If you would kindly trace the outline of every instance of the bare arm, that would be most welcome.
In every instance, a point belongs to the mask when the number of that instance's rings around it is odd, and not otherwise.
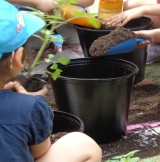
[[[51,145],[50,138],[50,136],[48,139],[41,143],[37,145],[33,145],[29,146],[29,148],[35,160],[36,159],[37,159],[41,157],[45,154],[46,154],[46,153],[49,149]]]
[[[6,0],[9,2],[15,4],[30,4],[36,6],[41,3],[45,4],[49,3],[50,4],[54,2],[54,0]],[[84,7],[88,7],[92,5],[94,5],[92,4],[96,1],[94,0],[75,0],[79,3],[77,5]]]
[[[28,4],[35,5],[37,2],[37,0],[6,0],[10,3],[17,4]]]
[[[135,19],[141,17],[145,15],[160,16],[160,4],[155,4],[157,5],[147,5],[139,7],[125,11],[112,17],[107,20],[109,25],[115,26],[116,25],[120,23],[121,22],[122,22],[121,26],[123,26],[129,21],[133,19]]]
[[[54,5],[58,3],[57,2],[53,0],[6,0],[10,3],[15,4],[29,4],[34,5],[36,9],[41,11],[47,14],[52,14],[54,9]]]
[[[82,7],[88,7],[94,4],[95,0],[75,0],[79,3],[76,5],[78,5]]]

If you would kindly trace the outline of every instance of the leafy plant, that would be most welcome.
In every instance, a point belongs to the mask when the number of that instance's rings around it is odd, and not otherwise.
[[[137,162],[139,159],[139,157],[134,157],[134,154],[140,150],[136,150],[134,151],[127,153],[129,154],[114,157],[106,161],[107,162]]]
[[[39,60],[42,55],[47,44],[48,44],[56,40],[64,40],[64,38],[57,38],[53,35],[56,29],[66,23],[78,17],[86,17],[88,18],[88,22],[94,24],[92,25],[97,26],[97,22],[93,19],[95,18],[89,18],[89,16],[93,16],[96,14],[90,13],[92,14],[87,14],[82,12],[78,12],[72,13],[73,12],[66,10],[69,12],[74,15],[74,17],[67,20],[64,20],[64,18],[60,16],[64,7],[69,6],[72,4],[76,4],[78,3],[74,0],[55,0],[59,4],[54,6],[55,8],[53,13],[55,14],[53,15],[47,15],[42,12],[31,7],[26,7],[31,10],[32,10],[32,14],[39,16],[39,17],[45,21],[45,27],[39,31],[44,34],[44,38],[38,35],[33,35],[35,36],[42,40],[43,43],[31,67],[31,69],[28,74],[29,75],[36,65],[42,63],[40,60],[39,62]],[[51,75],[54,80],[56,80],[61,73],[63,71],[59,69],[57,63],[61,63],[61,64],[65,65],[69,63],[69,59],[68,59],[64,57],[60,59],[57,61],[52,61],[51,58],[55,57],[51,55],[48,55],[48,58],[45,59],[45,62],[51,62],[54,64],[50,67],[55,70],[54,71]],[[50,25],[51,26],[50,29],[48,29],[46,28]],[[47,73],[49,73],[48,71]]]

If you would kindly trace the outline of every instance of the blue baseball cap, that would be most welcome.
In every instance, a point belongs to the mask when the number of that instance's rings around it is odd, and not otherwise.
[[[3,53],[13,52],[14,51],[23,45],[31,35],[38,31],[45,26],[45,22],[43,20],[36,16],[28,13],[23,13],[19,12],[19,10],[11,4],[7,2],[4,0],[0,0],[1,1],[0,4],[0,58],[1,58]]]

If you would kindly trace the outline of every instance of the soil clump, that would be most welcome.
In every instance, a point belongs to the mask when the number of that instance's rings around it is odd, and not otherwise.
[[[102,55],[111,48],[116,45],[126,41],[130,39],[132,39],[136,37],[136,35],[131,31],[123,27],[117,27],[117,28],[108,34],[104,36],[99,37],[98,39],[93,42],[89,50],[90,55],[95,57],[98,56]]]

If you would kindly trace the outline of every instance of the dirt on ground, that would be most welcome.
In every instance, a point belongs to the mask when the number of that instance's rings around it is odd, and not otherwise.
[[[53,134],[50,136],[51,144],[55,143],[56,141],[65,135],[69,133],[67,132],[59,132],[55,134]]]
[[[160,154],[160,134],[157,135],[154,131],[148,131],[144,125],[144,130],[140,132],[135,131],[137,132],[133,133],[129,133],[118,141],[114,141],[110,143],[106,144],[100,145],[103,151],[103,160],[104,162],[110,158],[119,155],[127,154],[128,152],[136,150],[141,150],[135,155],[141,158],[146,158],[154,156]],[[136,124],[145,123],[150,122],[148,123],[156,122],[160,121],[160,85],[156,84],[145,84],[143,85],[138,85],[134,86],[132,93],[131,101],[130,104],[128,120],[128,125],[132,125]],[[52,90],[50,85],[49,84],[47,85],[49,90],[47,95],[46,96],[48,105],[54,110],[58,110],[58,109],[56,105]],[[61,134],[57,137],[61,136]],[[51,140],[54,141],[54,139]]]
[[[92,43],[90,48],[89,51],[90,55],[94,57],[102,55],[106,52],[111,48],[117,45],[130,39],[132,39],[136,37],[134,33],[134,32],[123,27],[117,27],[116,29],[111,32],[107,35],[99,37],[99,38]]]

